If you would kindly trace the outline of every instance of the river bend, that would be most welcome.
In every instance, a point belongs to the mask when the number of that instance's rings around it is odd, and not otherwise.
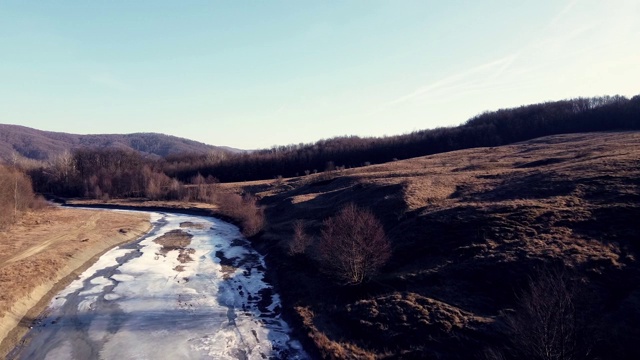
[[[19,359],[304,359],[308,357],[298,342],[290,337],[290,329],[280,316],[280,298],[264,279],[265,266],[263,257],[254,250],[235,226],[214,218],[170,213],[151,213],[153,228],[151,232],[137,241],[110,250],[76,280],[54,298],[45,313],[25,338],[25,345],[15,349],[9,357]],[[173,237],[178,243],[165,242]]]

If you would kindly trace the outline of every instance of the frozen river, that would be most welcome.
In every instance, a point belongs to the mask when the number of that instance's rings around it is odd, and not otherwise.
[[[263,257],[253,250],[235,226],[214,218],[166,213],[152,213],[153,231],[136,242],[115,248],[104,254],[97,262],[54,298],[42,319],[27,335],[25,345],[15,350],[10,357],[21,359],[301,359],[307,358],[299,343],[290,337],[290,329],[280,316],[280,299],[263,279],[265,268]]]

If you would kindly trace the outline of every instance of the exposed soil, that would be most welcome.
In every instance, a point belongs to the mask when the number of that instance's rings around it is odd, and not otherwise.
[[[206,228],[206,225],[202,223],[186,222],[184,222],[180,224],[181,229],[182,228],[186,228],[199,229],[201,230]]]
[[[190,262],[194,260],[190,255],[194,254],[195,250],[191,248],[186,248],[191,244],[192,235],[182,230],[172,230],[154,240],[155,243],[162,245],[160,252],[160,255],[165,256],[171,251],[175,250],[179,251],[177,259],[182,263]],[[178,265],[173,269],[179,272],[183,271],[184,269],[183,265]],[[188,227],[182,225],[187,223],[182,223],[180,227]],[[194,226],[196,224],[190,223]]]
[[[186,247],[191,243],[192,235],[182,230],[172,230],[167,233],[161,236],[154,240],[155,243],[162,245],[161,252],[165,255],[170,251],[175,250],[182,249]]]
[[[0,315],[0,357],[4,357],[16,344],[35,319],[46,307],[53,296],[71,282],[103,253],[114,246],[137,239],[150,229],[149,217],[145,214],[138,214],[51,207],[25,215],[19,223],[0,234]]]

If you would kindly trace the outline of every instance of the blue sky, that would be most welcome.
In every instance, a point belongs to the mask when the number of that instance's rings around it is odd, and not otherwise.
[[[640,95],[640,0],[443,1],[89,1],[0,1],[0,123],[18,124],[45,130],[79,133],[161,132],[207,143],[249,149],[312,141],[342,135],[379,136],[459,124],[482,111],[587,95]]]

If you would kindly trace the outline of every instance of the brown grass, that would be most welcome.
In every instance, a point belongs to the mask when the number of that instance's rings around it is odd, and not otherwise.
[[[190,245],[193,235],[190,234],[181,230],[172,230],[154,240],[154,242],[162,246],[161,251],[164,255],[170,251],[184,248]]]
[[[190,245],[193,235],[178,229],[176,230],[172,230],[154,240],[154,242],[162,246],[158,255],[166,256],[171,251],[178,250],[178,254],[177,258],[180,263],[184,264],[184,263],[193,261],[190,255],[194,254],[196,250],[186,247]],[[174,270],[179,272],[184,271],[184,265],[179,265],[174,268]],[[181,226],[185,225],[185,227],[197,226],[196,224],[190,223],[182,223]]]
[[[0,314],[0,340],[0,357],[6,355],[28,328],[31,321],[46,307],[52,296],[73,280],[101,254],[116,245],[136,239],[150,229],[148,215],[58,208],[48,208],[37,212],[28,213],[15,225],[0,234]]]
[[[296,307],[295,311],[308,330],[308,337],[320,351],[322,357],[326,359],[361,359],[372,360],[377,358],[376,354],[364,350],[352,344],[331,340],[326,334],[319,330],[314,323],[314,319],[315,315],[313,311],[307,307]]]
[[[637,331],[639,281],[637,233],[640,213],[640,132],[611,132],[552,136],[503,147],[470,149],[384,164],[288,179],[217,185],[218,189],[231,193],[253,193],[260,199],[266,221],[262,234],[253,244],[266,253],[270,268],[277,273],[284,308],[289,310],[294,324],[313,351],[327,358],[469,358],[482,352],[487,342],[505,341],[500,332],[503,313],[514,308],[517,294],[533,269],[548,264],[561,264],[592,280],[593,292],[609,301],[605,317],[619,320],[620,326],[610,323],[611,334],[631,334],[615,346],[617,353],[626,355]],[[393,257],[372,285],[363,289],[347,291],[330,283],[319,272],[314,257],[323,222],[349,203],[368,208],[380,219],[393,247]],[[303,221],[305,233],[312,239],[305,254],[290,255],[296,220]]]
[[[188,228],[197,229],[201,230],[206,228],[206,224],[202,223],[184,222],[183,221],[180,225],[181,228]]]
[[[462,348],[470,354],[482,351],[483,340],[495,334],[500,312],[514,306],[515,297],[531,270],[541,265],[560,263],[593,279],[601,294],[610,294],[615,287],[640,291],[632,275],[638,272],[637,223],[640,213],[640,132],[600,133],[558,135],[502,147],[470,149],[361,168],[336,171],[322,178],[315,175],[281,180],[277,186],[268,181],[219,185],[231,191],[256,193],[265,209],[267,225],[259,243],[277,269],[283,301],[296,304],[300,327],[309,334],[310,344],[327,357],[406,356],[447,356]],[[306,253],[307,261],[292,257],[286,261],[291,245],[295,247],[294,220],[304,221],[306,234],[318,240],[323,220],[332,216],[344,205],[351,202],[370,209],[381,220],[393,246],[393,257],[376,280],[381,286],[356,295],[331,286],[318,274],[312,251]],[[437,327],[421,322],[430,303],[436,299],[441,304],[459,309],[440,312],[450,326],[434,332]],[[346,309],[365,309],[359,301],[380,301],[386,305],[367,309],[378,314],[378,326],[367,326],[367,312]],[[405,289],[404,300],[394,300],[394,289]],[[401,330],[402,337],[391,337],[393,328]],[[610,316],[618,316],[614,306]]]

